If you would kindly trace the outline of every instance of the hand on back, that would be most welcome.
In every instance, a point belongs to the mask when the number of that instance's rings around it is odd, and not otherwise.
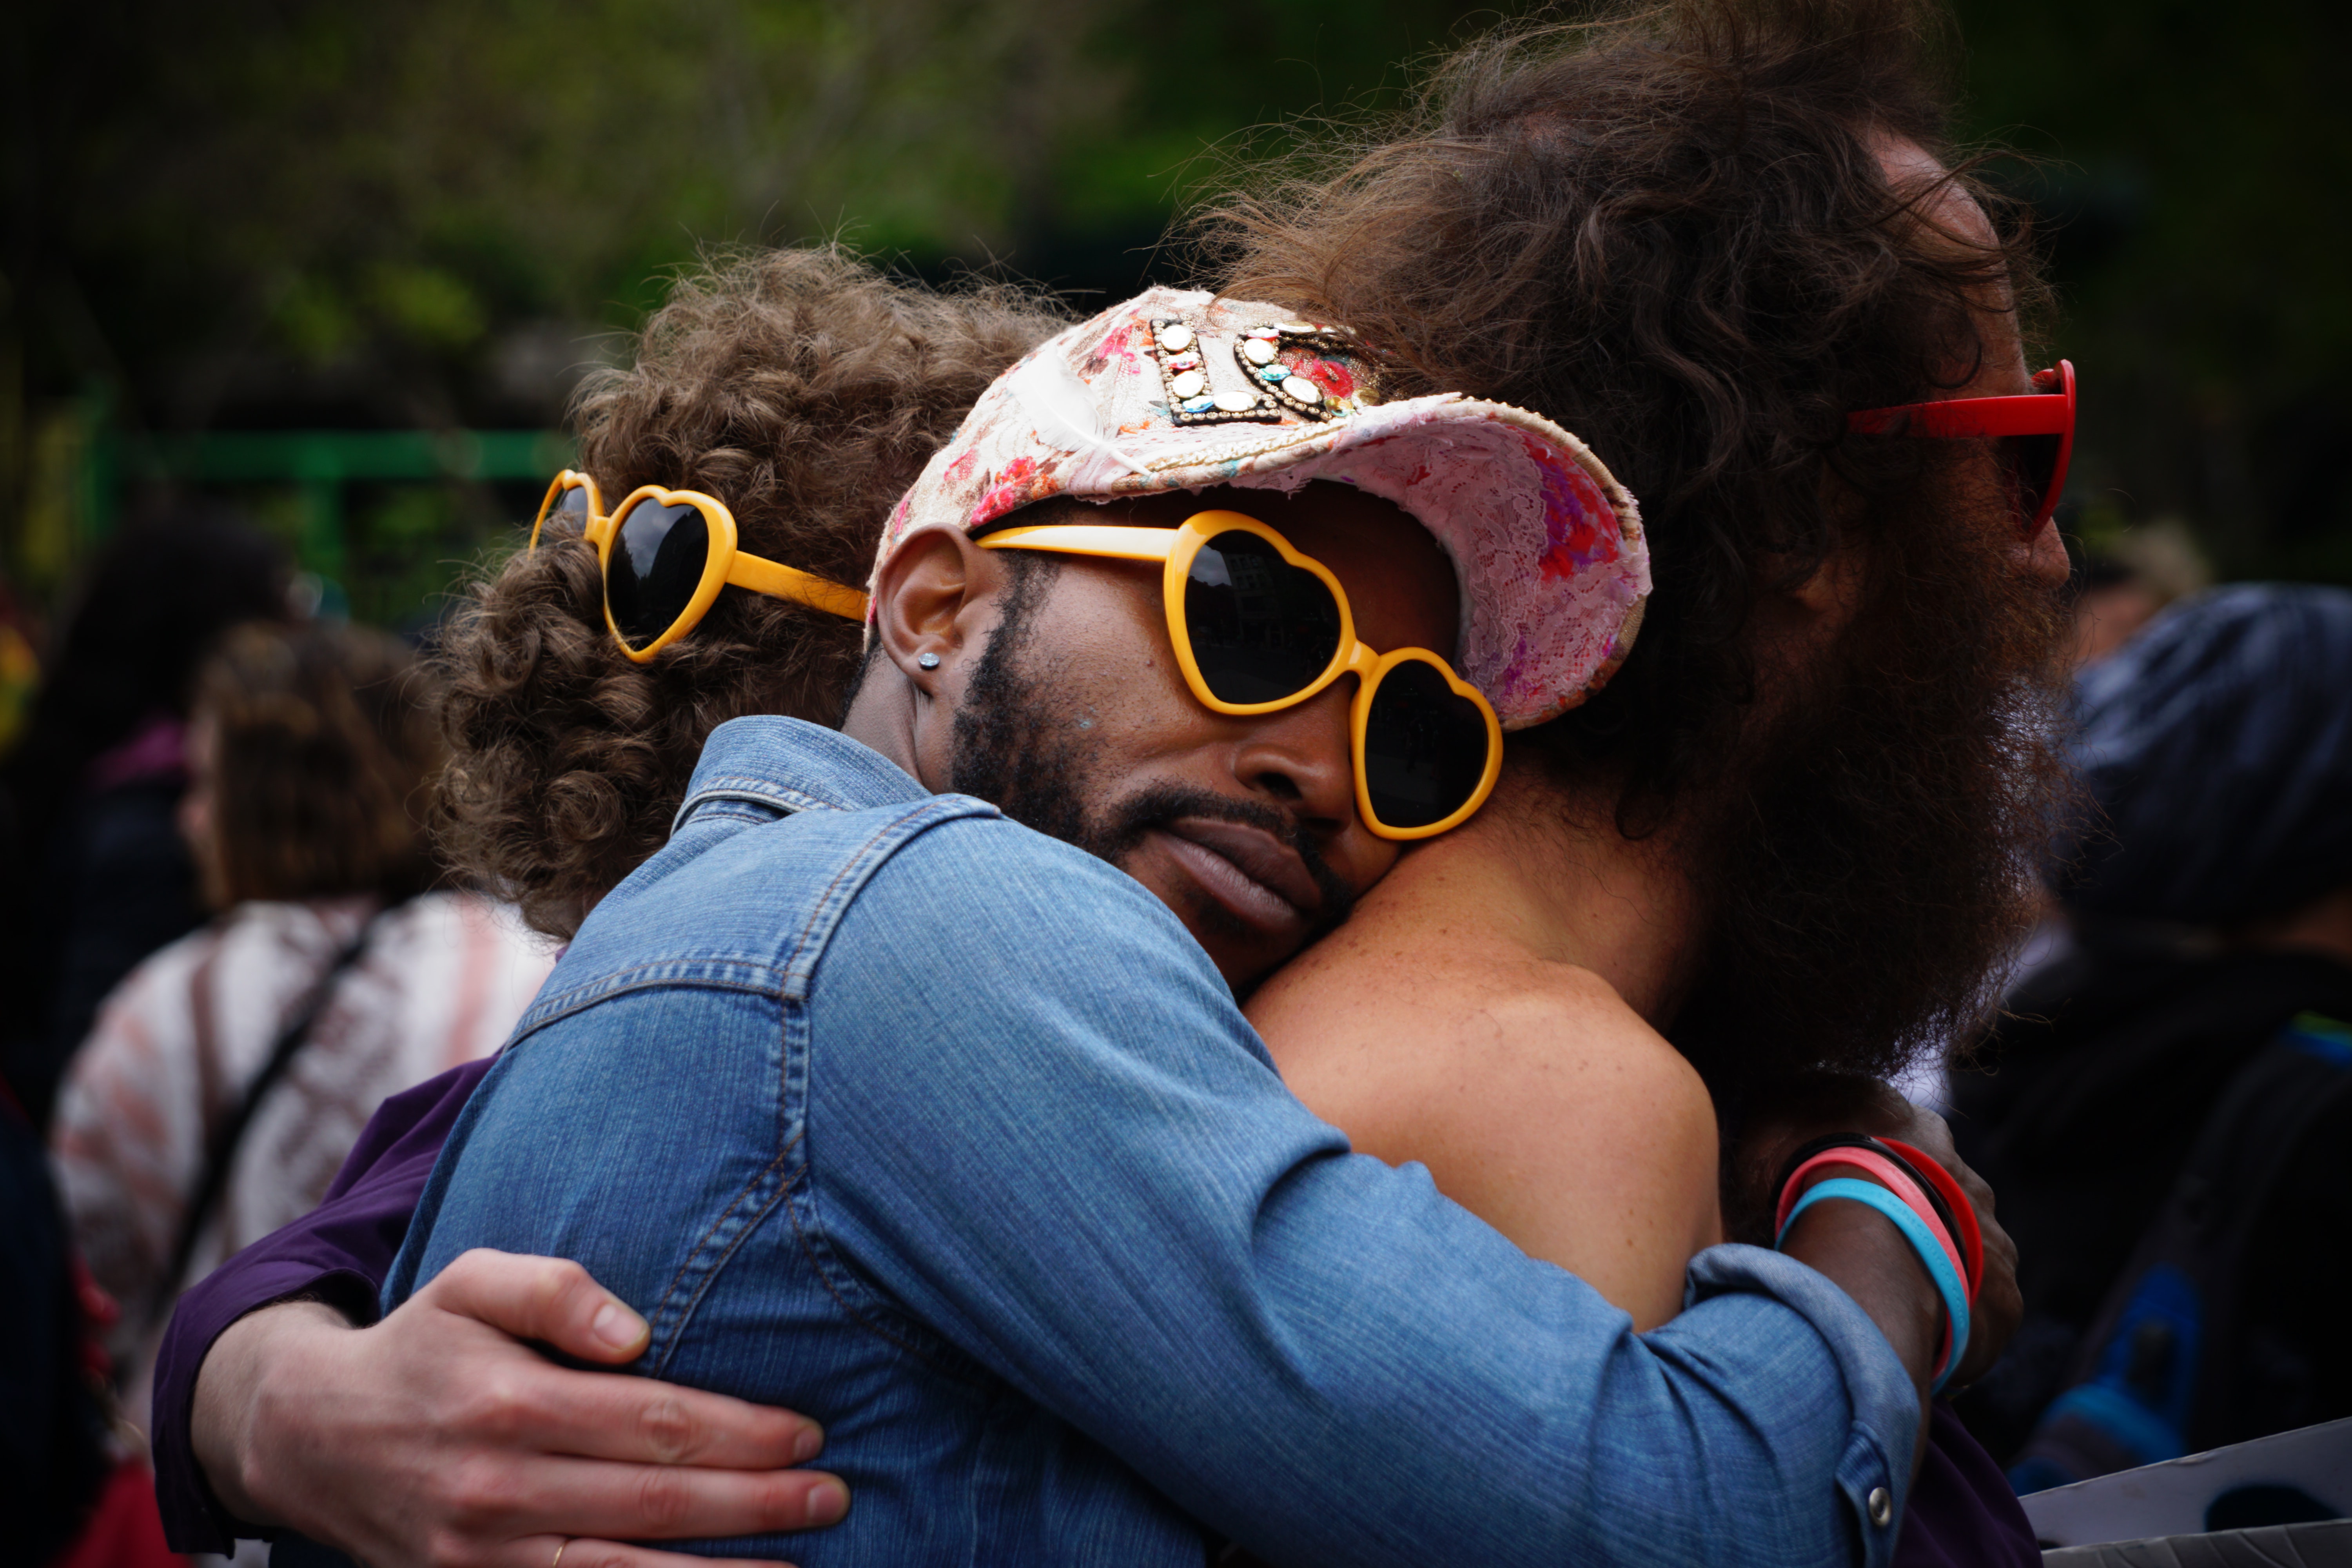
[[[562,1544],[564,1568],[683,1568],[707,1560],[621,1544],[624,1541],[723,1537],[834,1524],[846,1510],[847,1492],[835,1477],[791,1468],[814,1458],[824,1440],[815,1424],[795,1415],[644,1378],[562,1367],[530,1347],[539,1343],[576,1360],[622,1367],[646,1349],[646,1323],[573,1262],[478,1250],[466,1254],[376,1326],[358,1330],[319,1302],[289,1302],[248,1315],[216,1341],[196,1387],[195,1452],[221,1499],[242,1518],[294,1528],[378,1568],[547,1568]]]

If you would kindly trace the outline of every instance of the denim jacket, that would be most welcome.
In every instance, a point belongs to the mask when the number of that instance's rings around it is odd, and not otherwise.
[[[1694,1259],[1684,1314],[1646,1336],[1579,1279],[1529,1258],[1434,1189],[1424,1168],[1362,1157],[1290,1095],[1213,964],[1161,902],[1116,868],[961,795],[932,795],[882,756],[835,732],[782,718],[751,718],[712,734],[668,845],[597,906],[450,1136],[384,1293],[393,1305],[472,1246],[574,1258],[650,1321],[642,1373],[817,1415],[855,1504],[838,1529],[726,1543],[728,1555],[786,1554],[802,1564],[1201,1564],[1206,1538],[1227,1536],[1276,1563],[1885,1563],[1895,1536],[1920,1408],[1905,1370],[1872,1321],[1825,1278],[1779,1254],[1725,1245]]]

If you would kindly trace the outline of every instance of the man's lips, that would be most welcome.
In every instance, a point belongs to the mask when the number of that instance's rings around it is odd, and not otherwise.
[[[1160,829],[1173,854],[1208,891],[1238,915],[1260,925],[1287,924],[1311,919],[1323,904],[1321,891],[1298,853],[1267,830],[1237,823],[1201,817],[1181,817],[1163,824]]]

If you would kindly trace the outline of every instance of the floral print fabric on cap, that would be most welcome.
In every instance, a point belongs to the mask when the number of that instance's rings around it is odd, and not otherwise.
[[[1219,485],[1290,490],[1317,479],[1349,483],[1397,504],[1426,526],[1454,563],[1464,601],[1455,668],[1487,697],[1507,730],[1538,724],[1578,704],[1608,679],[1630,648],[1651,584],[1645,542],[1634,501],[1577,437],[1528,411],[1448,394],[1384,403],[1376,360],[1342,327],[1297,320],[1281,309],[1160,288],[1111,309],[1042,344],[992,384],[893,511],[877,558],[876,574],[903,538],[920,527],[983,530],[1024,507],[1057,495],[1095,501]]]

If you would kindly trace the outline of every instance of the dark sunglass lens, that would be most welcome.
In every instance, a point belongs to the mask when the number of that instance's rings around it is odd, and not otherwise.
[[[622,523],[609,556],[605,576],[606,603],[625,643],[638,650],[658,638],[685,612],[701,581],[709,555],[709,528],[698,510],[690,505],[661,506],[647,500],[632,507]]]
[[[2031,524],[2039,517],[2049,494],[2063,443],[2063,437],[2053,434],[2004,437],[2000,440],[2001,458],[2021,523]]]
[[[1458,811],[1474,795],[1486,769],[1489,735],[1478,705],[1454,692],[1439,669],[1423,660],[1412,659],[1392,666],[1376,689],[1369,710],[1364,752],[1365,784],[1378,820],[1393,829],[1428,826]]]
[[[1237,705],[1277,701],[1307,688],[1329,666],[1338,649],[1340,624],[1339,605],[1325,584],[1313,574],[1286,562],[1273,543],[1254,534],[1236,531],[1217,534],[1202,547],[1191,564],[1185,589],[1185,619],[1192,653],[1207,688],[1221,700]]]
[[[561,492],[551,515],[563,517],[584,523],[590,516],[589,493],[585,486],[574,486]]]

